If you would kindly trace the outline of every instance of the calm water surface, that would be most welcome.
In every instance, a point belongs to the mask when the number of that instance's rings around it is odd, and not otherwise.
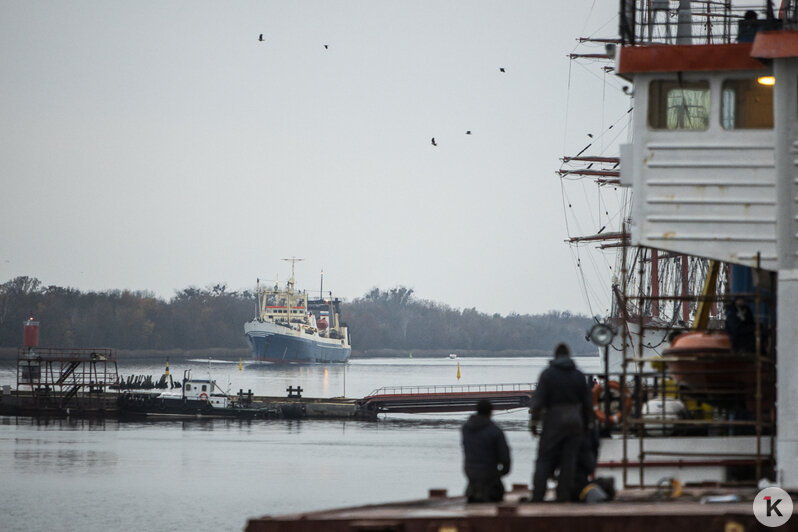
[[[458,429],[468,414],[392,415],[373,421],[210,420],[135,422],[60,420],[0,417],[0,529],[8,531],[66,530],[97,531],[138,529],[190,531],[242,530],[250,517],[426,497],[428,488],[445,488],[457,495],[465,489]],[[240,372],[238,363],[208,363],[204,361],[171,364],[172,376],[180,376],[189,368],[195,378],[210,374],[225,390],[252,389],[256,395],[285,395],[285,387],[300,385],[307,397],[362,397],[380,386],[535,382],[547,360],[507,358],[423,359],[358,359],[347,365],[315,365],[283,367],[245,364]],[[505,483],[529,483],[535,447],[526,427],[527,410],[497,412],[493,418],[505,431],[512,451],[513,469]],[[119,374],[161,375],[164,365],[119,363]],[[15,385],[16,377],[12,363],[0,368],[0,384]],[[600,366],[598,358],[580,358],[576,363],[586,372],[597,372]],[[459,361],[461,380],[455,378]]]

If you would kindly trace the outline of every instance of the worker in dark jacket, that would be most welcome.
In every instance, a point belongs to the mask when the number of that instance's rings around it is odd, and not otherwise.
[[[586,432],[592,424],[592,402],[588,385],[584,374],[576,368],[567,345],[559,344],[555,350],[554,358],[540,376],[532,399],[530,429],[534,435],[538,435],[538,424],[542,419],[543,427],[538,446],[538,452],[533,479],[532,502],[541,502],[544,498],[548,481],[559,468],[557,488],[557,502],[566,502],[570,500],[574,486],[578,453]]]
[[[476,414],[470,416],[462,428],[462,444],[464,452],[464,470],[468,480],[468,485],[466,493],[469,502],[495,502],[503,500],[504,490],[501,477],[509,473],[511,464],[510,453],[503,431],[491,421],[492,405],[488,400],[480,400],[477,405]]]
[[[733,305],[726,308],[726,322],[725,327],[730,339],[732,347],[735,351],[751,353],[756,351],[756,325],[753,313],[742,297],[736,297]]]

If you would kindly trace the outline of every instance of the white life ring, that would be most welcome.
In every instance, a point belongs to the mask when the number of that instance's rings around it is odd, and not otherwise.
[[[207,401],[208,399],[208,394],[204,392],[203,392],[199,394],[199,399],[203,401]]]

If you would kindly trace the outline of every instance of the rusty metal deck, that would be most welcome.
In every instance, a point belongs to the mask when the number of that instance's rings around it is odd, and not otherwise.
[[[621,492],[617,501],[591,505],[575,503],[559,504],[548,502],[535,504],[522,502],[521,498],[530,496],[528,490],[517,490],[508,494],[504,503],[466,504],[464,497],[450,497],[430,489],[431,497],[427,499],[395,503],[363,506],[280,516],[267,516],[251,519],[246,528],[246,532],[298,532],[322,530],[334,532],[368,531],[395,532],[461,532],[580,531],[584,530],[604,532],[643,531],[648,532],[699,531],[740,532],[755,530],[770,530],[758,523],[752,512],[753,492],[738,491],[740,502],[702,504],[699,499],[710,492],[693,492],[675,500],[658,499],[653,492]],[[798,519],[784,525],[784,530],[798,530]]]

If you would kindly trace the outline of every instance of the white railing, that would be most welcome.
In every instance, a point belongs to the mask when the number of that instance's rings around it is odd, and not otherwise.
[[[457,393],[472,392],[498,392],[529,391],[535,389],[535,385],[531,383],[511,383],[507,384],[474,384],[452,385],[428,385],[406,386],[394,386],[382,387],[374,390],[365,397],[385,395],[435,394]]]

